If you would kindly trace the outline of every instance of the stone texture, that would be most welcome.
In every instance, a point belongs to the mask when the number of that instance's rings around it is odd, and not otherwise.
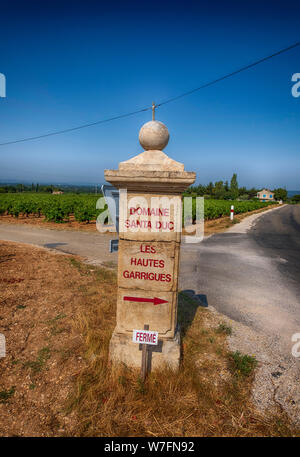
[[[170,195],[147,193],[125,192],[120,192],[120,208],[119,235],[120,239],[130,240],[153,241],[157,240],[162,241],[175,241],[180,242],[182,221],[182,199],[181,195]],[[151,216],[143,214],[148,208],[150,212],[154,209],[154,213],[159,209],[165,212],[166,215],[157,216],[153,215]],[[132,227],[140,223],[145,225],[145,227]],[[134,208],[142,208],[135,213],[131,214]],[[151,227],[147,225],[151,221]]]
[[[141,290],[137,290],[118,288],[117,309],[117,323],[115,331],[117,333],[130,333],[131,335],[133,329],[142,330],[145,324],[148,324],[152,330],[159,332],[159,337],[173,338],[175,333],[177,321],[177,300],[178,296],[177,292],[163,292],[153,293],[153,291]],[[149,298],[153,299],[155,297],[166,301],[166,303],[155,305],[152,303],[147,303],[131,301],[125,301],[123,298],[127,296]]]
[[[139,368],[141,367],[141,362],[142,354],[141,345],[132,342],[132,334],[121,334],[114,332],[110,341],[110,358],[113,363],[123,363],[128,366]],[[174,370],[178,369],[180,358],[180,333],[178,329],[173,339],[159,339],[159,344],[156,346],[149,346],[148,350],[150,351],[150,368],[155,369],[162,368],[165,364]]]
[[[136,171],[140,170],[157,171],[177,171],[184,172],[184,164],[176,161],[170,158],[163,152],[159,150],[147,150],[132,158],[119,164],[119,171],[125,171],[131,170]]]
[[[141,367],[142,352],[140,345],[132,342],[132,330],[142,330],[146,324],[150,329],[159,333],[159,345],[150,347],[152,367],[156,368],[166,364],[175,369],[179,367],[180,355],[180,335],[177,324],[178,271],[182,216],[182,192],[195,181],[196,173],[184,171],[184,165],[169,158],[161,149],[167,144],[168,132],[165,126],[156,121],[148,123],[141,129],[140,140],[146,150],[135,157],[120,163],[118,170],[105,170],[105,179],[120,190],[119,250],[118,277],[117,322],[110,344],[110,357],[113,362],[118,362],[135,367]],[[155,297],[162,301],[156,302]]]
[[[119,287],[134,289],[138,289],[154,291],[172,291],[177,290],[179,253],[179,243],[173,242],[140,242],[119,240],[119,247],[118,282]],[[143,252],[149,250],[153,252]]]
[[[127,189],[128,191],[145,192],[171,194],[181,194],[188,187],[193,184],[196,178],[196,174],[192,172],[178,171],[152,171],[148,169],[146,164],[138,169],[128,170],[105,170],[105,179],[115,187],[121,189]]]
[[[162,122],[158,121],[152,120],[143,125],[139,133],[139,140],[141,145],[146,151],[156,149],[160,150],[164,149],[167,145],[169,140],[169,133],[167,128]]]
[[[133,192],[146,192],[157,193],[162,192],[165,194],[180,194],[190,185],[195,181],[196,175],[194,172],[188,172],[184,171],[184,165],[168,157],[165,153],[158,149],[152,148],[126,161],[119,163],[119,170],[105,170],[105,179],[119,189],[126,189]]]

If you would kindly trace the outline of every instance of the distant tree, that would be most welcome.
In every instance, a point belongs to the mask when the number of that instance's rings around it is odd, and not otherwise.
[[[195,186],[190,186],[186,189],[185,194],[189,194],[191,195],[195,193]]]
[[[228,192],[229,190],[229,185],[227,180],[226,179],[224,186],[225,192]]]
[[[283,188],[276,188],[278,189],[274,189],[274,192],[273,190],[275,200],[281,200],[285,201],[287,198],[287,190]]]
[[[298,203],[300,203],[300,196],[298,193],[296,196],[295,194],[292,198],[292,201]]]
[[[213,190],[213,194],[216,199],[224,199],[225,194],[225,190],[224,186],[223,181],[220,181],[216,182]]]
[[[206,187],[200,184],[195,188],[195,190],[197,194],[197,195],[201,196],[205,195],[206,191]]]
[[[231,194],[229,189],[226,193],[225,191],[224,198],[223,196],[224,200],[231,200]]]
[[[244,201],[249,200],[249,194],[245,193],[246,194],[243,194],[239,196],[239,200],[240,200]]]
[[[252,188],[248,190],[247,191],[248,195],[249,193],[249,198],[253,198],[258,196],[257,195],[258,190],[256,188]]]
[[[211,197],[213,193],[214,186],[212,182],[210,182],[206,187],[206,193],[210,195]]]
[[[234,173],[231,179],[230,188],[230,192],[232,200],[233,199],[237,199],[239,195],[239,191],[237,179],[237,175],[238,174]]]
[[[201,196],[205,195],[206,191],[206,186],[200,184],[197,186],[190,186],[185,192],[185,194],[189,194],[193,196]]]

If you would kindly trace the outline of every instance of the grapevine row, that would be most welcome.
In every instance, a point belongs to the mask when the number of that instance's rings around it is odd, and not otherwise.
[[[45,220],[60,223],[68,221],[71,215],[74,215],[75,220],[79,222],[89,222],[95,220],[103,210],[96,209],[96,205],[99,195],[92,195],[86,194],[82,195],[72,194],[55,195],[31,193],[19,194],[8,194],[0,195],[0,215],[7,214],[15,217],[34,215],[38,217],[44,216]],[[267,202],[261,202],[257,200],[247,201],[234,201],[205,199],[204,212],[204,216],[205,220],[215,219],[230,214],[230,208],[233,204],[235,214],[247,212],[260,209],[273,203]],[[193,197],[192,208],[192,212],[193,222],[196,218],[196,199]]]

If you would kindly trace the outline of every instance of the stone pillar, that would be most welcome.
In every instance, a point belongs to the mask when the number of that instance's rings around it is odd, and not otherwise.
[[[182,192],[195,181],[196,173],[184,171],[184,165],[169,158],[162,150],[168,144],[169,134],[165,125],[157,121],[150,121],[141,128],[139,136],[140,142],[145,151],[135,157],[119,164],[118,170],[105,170],[105,179],[120,190],[120,212],[118,268],[117,322],[110,344],[110,357],[113,362],[122,362],[129,366],[141,367],[141,346],[132,342],[132,331],[144,329],[144,325],[149,325],[149,329],[159,333],[159,345],[149,347],[152,368],[155,368],[165,363],[175,369],[178,367],[180,358],[180,332],[177,326],[178,273],[182,218]]]

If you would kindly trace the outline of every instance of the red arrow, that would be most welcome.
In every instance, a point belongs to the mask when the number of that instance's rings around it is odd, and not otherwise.
[[[159,304],[166,303],[169,301],[163,300],[161,299],[156,297],[152,298],[133,297],[128,296],[124,296],[123,298],[125,301],[142,302],[146,302],[153,303],[153,305],[157,305]]]

